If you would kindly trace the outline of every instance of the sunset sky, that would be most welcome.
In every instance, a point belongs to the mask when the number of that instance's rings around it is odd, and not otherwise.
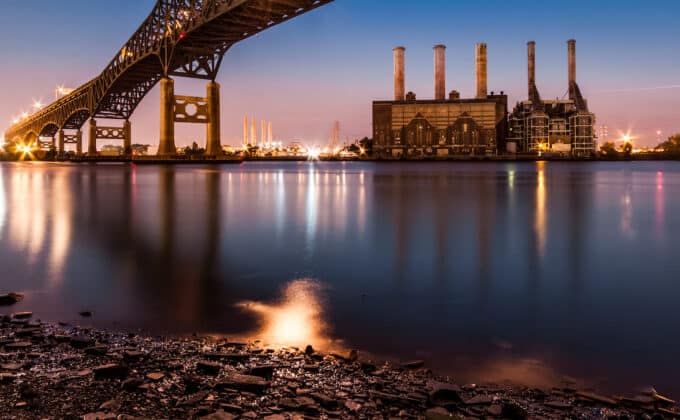
[[[392,98],[392,46],[406,46],[406,88],[424,99],[433,97],[433,44],[447,44],[447,90],[458,89],[463,97],[474,96],[474,43],[487,42],[489,57],[489,90],[507,92],[511,104],[526,98],[526,41],[537,41],[537,85],[544,99],[565,96],[567,89],[566,40],[577,39],[577,78],[582,91],[597,116],[597,126],[608,125],[610,138],[630,130],[641,145],[655,145],[659,129],[664,137],[680,130],[680,2],[673,0],[639,1],[624,0],[552,2],[547,1],[365,0],[337,0],[327,6],[266,31],[233,47],[226,57],[218,81],[222,86],[222,139],[224,144],[239,144],[242,137],[242,121],[244,114],[273,121],[275,138],[287,142],[297,138],[309,144],[326,144],[334,120],[340,120],[342,139],[371,135],[371,100]],[[153,8],[154,0],[34,0],[30,1],[4,0],[0,21],[1,53],[0,106],[0,131],[4,131],[13,117],[30,110],[33,100],[51,101],[58,83],[74,88],[97,76]],[[158,89],[154,89],[145,99],[133,117],[133,142],[157,144],[158,134]],[[177,144],[204,143],[205,127],[177,125]],[[205,94],[205,82],[177,80],[175,93],[196,96]]]

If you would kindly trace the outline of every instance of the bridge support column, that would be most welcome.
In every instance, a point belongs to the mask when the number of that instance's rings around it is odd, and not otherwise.
[[[96,145],[97,141],[97,130],[96,119],[91,118],[89,122],[89,127],[88,150],[88,155],[93,156],[97,154],[97,149]]]
[[[132,150],[131,145],[132,145],[131,136],[131,124],[129,120],[125,120],[123,128],[124,134],[124,154],[128,155],[132,154]]]
[[[78,156],[82,155],[82,132],[79,128],[76,133],[76,153]]]
[[[206,155],[217,156],[222,154],[222,149],[220,135],[220,85],[212,80],[207,86],[207,99],[208,111],[207,134],[207,140]]]
[[[63,129],[58,130],[58,150],[59,154],[64,154],[65,152],[65,134]]]
[[[164,76],[160,82],[160,134],[159,145],[157,154],[161,156],[166,156],[175,154],[176,150],[174,134],[174,128],[175,116],[174,107],[175,103],[174,92],[174,80]]]

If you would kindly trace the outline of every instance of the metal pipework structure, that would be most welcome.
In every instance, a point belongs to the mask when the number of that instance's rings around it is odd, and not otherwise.
[[[441,44],[433,47],[434,51],[434,100],[445,100],[446,94],[446,83],[445,52],[446,46]]]
[[[394,69],[393,73],[394,81],[394,101],[405,101],[405,48],[400,46],[393,49],[393,53]]]
[[[235,44],[269,28],[294,18],[331,2],[333,0],[157,0],[153,10],[139,28],[121,48],[102,72],[90,81],[30,116],[11,126],[5,133],[5,139],[11,142],[29,142],[41,137],[54,137],[60,129],[79,129],[91,118],[128,120],[142,100],[155,85],[161,82],[161,122],[159,150],[166,154],[174,154],[174,131],[170,126],[172,122],[170,107],[171,92],[170,77],[184,77],[215,81],[226,52]],[[216,127],[212,126],[209,148],[215,149]],[[215,123],[218,118],[210,118]]]
[[[476,46],[476,96],[477,99],[487,99],[487,44],[483,43],[478,43]]]

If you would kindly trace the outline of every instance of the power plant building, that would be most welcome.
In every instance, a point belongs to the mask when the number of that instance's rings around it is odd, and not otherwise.
[[[446,99],[445,76],[445,45],[434,46],[435,99],[418,100],[413,92],[405,93],[405,49],[401,47],[394,48],[394,101],[373,101],[373,123],[374,153],[383,158],[415,158],[431,156],[444,157],[458,155],[468,155],[482,156],[496,154],[498,150],[505,150],[507,127],[507,96],[502,93],[497,95],[487,93],[487,44],[476,44],[477,87],[475,98],[461,99],[459,93],[453,89]]]
[[[526,153],[551,153],[577,157],[588,157],[594,155],[596,147],[595,138],[595,115],[589,111],[587,102],[583,97],[576,81],[576,67],[575,40],[568,40],[568,99],[542,100],[536,85],[535,74],[535,41],[528,42],[528,100],[518,102],[509,118],[508,151],[516,151]]]

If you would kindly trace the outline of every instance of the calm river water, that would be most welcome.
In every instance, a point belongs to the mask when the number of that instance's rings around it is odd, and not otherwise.
[[[163,333],[218,333],[233,337],[259,337],[271,344],[356,348],[393,360],[425,359],[430,367],[464,382],[512,380],[537,385],[554,384],[569,377],[606,391],[634,391],[647,385],[680,398],[678,351],[680,324],[680,163],[480,163],[474,164],[260,163],[226,166],[149,166],[0,163],[0,292],[21,291],[26,300],[6,311],[31,310],[41,319]],[[92,319],[78,319],[78,311],[93,310]]]

